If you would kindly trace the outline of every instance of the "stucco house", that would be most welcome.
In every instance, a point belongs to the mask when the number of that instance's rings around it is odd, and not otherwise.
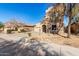
[[[16,24],[10,22],[6,22],[4,25],[4,31],[6,34],[8,30],[13,30],[13,31],[17,29],[17,28]]]
[[[7,33],[8,30],[12,32],[12,31],[21,32],[25,32],[32,31],[34,26],[32,25],[28,25],[24,23],[18,22],[6,22],[4,28],[4,33]]]

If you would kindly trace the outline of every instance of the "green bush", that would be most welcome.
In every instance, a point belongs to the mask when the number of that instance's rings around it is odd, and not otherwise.
[[[12,30],[7,30],[8,35],[10,33],[11,33]]]
[[[22,32],[26,32],[23,28],[21,31]]]
[[[4,27],[4,25],[1,21],[0,24],[0,28]]]

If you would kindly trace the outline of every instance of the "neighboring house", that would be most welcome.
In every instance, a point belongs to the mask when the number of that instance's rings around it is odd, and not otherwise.
[[[4,27],[4,31],[6,34],[8,30],[13,31],[21,32],[25,32],[32,31],[34,27],[33,25],[27,25],[23,23],[19,22],[14,23],[12,22],[6,22]]]
[[[16,24],[10,22],[6,22],[4,25],[4,31],[6,34],[8,30],[10,30],[15,31],[17,28]]]
[[[18,27],[18,32],[23,32],[21,31],[26,32],[33,31],[34,27],[34,25],[23,25],[25,26]]]
[[[0,32],[3,32],[4,28],[0,28]]]

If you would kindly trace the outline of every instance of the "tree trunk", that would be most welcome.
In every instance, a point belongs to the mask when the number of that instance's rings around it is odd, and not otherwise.
[[[71,17],[69,17],[68,29],[68,36],[66,37],[70,38],[71,32]]]
[[[68,14],[69,18],[68,29],[68,36],[66,37],[70,38],[71,32],[71,26],[72,14],[72,10],[73,6],[71,2],[69,5],[70,6],[69,9]]]

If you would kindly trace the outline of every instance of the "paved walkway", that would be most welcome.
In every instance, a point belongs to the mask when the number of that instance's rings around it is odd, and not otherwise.
[[[45,42],[35,40],[31,40],[27,38],[20,38],[22,39],[18,39],[17,41],[8,41],[4,39],[0,39],[0,55],[3,56],[79,56],[79,48],[70,47],[70,46],[59,45],[52,43],[52,44]]]
[[[33,41],[27,38],[28,34],[27,36],[27,33],[22,33],[10,34],[6,34],[0,33],[0,55],[5,56],[9,56],[7,55],[12,56],[19,56],[17,55],[22,56],[39,56],[37,55],[44,56],[79,56],[79,48],[75,48],[70,46],[64,45],[60,45],[52,43],[50,43],[43,41],[36,41],[38,40],[34,41]]]
[[[12,34],[8,34],[0,33],[0,38],[2,38],[6,40],[16,40],[23,37],[27,37],[28,36],[27,33],[20,33]]]

